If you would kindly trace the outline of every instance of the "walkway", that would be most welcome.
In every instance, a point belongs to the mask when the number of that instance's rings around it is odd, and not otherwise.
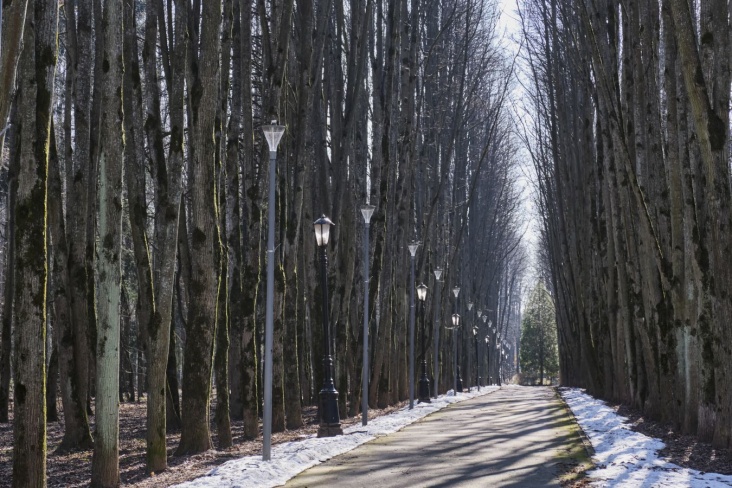
[[[571,432],[567,427],[569,420],[560,401],[551,389],[543,387],[512,387],[508,386],[496,392],[452,405],[413,424],[394,434],[377,439],[301,473],[284,486],[291,487],[367,487],[371,488],[404,487],[535,487],[560,486],[557,480],[557,457],[570,442]]]

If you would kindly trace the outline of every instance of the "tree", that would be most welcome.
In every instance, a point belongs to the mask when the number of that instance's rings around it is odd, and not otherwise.
[[[542,281],[539,281],[529,295],[522,323],[520,343],[520,358],[522,375],[533,383],[538,375],[540,385],[544,384],[544,377],[555,377],[558,373],[559,366],[555,314],[554,306],[552,298]]]
[[[51,114],[57,47],[58,2],[52,0],[35,0],[27,15],[23,38],[24,49],[19,64],[19,133],[18,150],[15,155],[19,160],[17,201],[15,209],[15,272],[14,306],[16,319],[15,348],[13,478],[13,487],[46,486],[46,420],[45,416],[46,374],[46,347],[47,221],[47,180],[51,130]]]
[[[124,153],[123,106],[123,10],[121,1],[105,1],[102,35],[104,46],[102,58],[102,77],[99,81],[101,97],[101,119],[99,143],[99,187],[97,197],[99,243],[96,247],[96,288],[98,292],[97,304],[96,385],[95,437],[91,485],[97,487],[119,487],[119,382],[121,307],[122,170]]]

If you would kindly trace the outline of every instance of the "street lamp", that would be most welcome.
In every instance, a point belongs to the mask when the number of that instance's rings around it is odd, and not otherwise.
[[[364,303],[363,342],[362,377],[362,426],[368,425],[368,402],[369,356],[369,256],[369,234],[370,220],[376,206],[365,204],[361,208],[361,212],[364,220],[363,259]]]
[[[487,320],[487,326],[489,334],[485,337],[488,339],[487,344],[487,356],[486,360],[487,364],[487,373],[486,373],[489,384],[492,384],[491,379],[492,379],[491,374],[491,360],[490,362],[491,357],[490,353],[491,353],[492,338],[490,335],[491,331],[495,335],[495,328],[492,327],[492,320]],[[487,315],[484,316],[484,322],[487,317]]]
[[[469,313],[472,309],[474,304],[472,301],[468,301],[467,306]],[[466,369],[468,369],[469,371],[470,363],[469,352],[467,355],[467,360]],[[470,385],[468,388],[468,392],[470,392]],[[462,346],[462,345],[463,344],[459,345]],[[462,349],[462,347],[459,348]],[[471,318],[472,320],[472,315]]]
[[[487,359],[488,367],[486,381],[487,379],[487,386],[491,386],[490,369],[490,336],[486,334],[485,339],[486,349],[487,355]]]
[[[329,305],[327,278],[327,261],[326,248],[329,241],[331,227],[335,224],[323,214],[314,224],[315,235],[317,244],[320,249],[321,282],[322,294],[323,338],[324,353],[323,362],[324,378],[323,387],[320,392],[320,425],[317,437],[329,437],[343,434],[339,418],[338,403],[338,393],[334,387],[333,376],[333,363],[330,348]]]
[[[427,286],[422,283],[417,288],[417,294],[421,304],[421,325],[422,323],[421,340],[422,370],[421,377],[419,381],[419,402],[424,403],[431,403],[429,391],[429,381],[426,370],[427,365],[425,341],[426,337],[425,310],[425,302],[427,294]]]
[[[455,395],[458,391],[462,392],[463,389],[462,382],[460,375],[460,362],[458,357],[459,349],[457,346],[458,338],[458,326],[456,326],[456,330],[454,334],[453,361],[454,381]],[[459,323],[458,306],[458,301],[457,301],[460,290],[460,286],[455,286],[452,291],[455,297],[455,313],[453,316],[453,322],[456,315]]]
[[[457,338],[458,330],[460,326],[460,315],[455,312],[452,316],[453,332],[453,362],[454,384],[454,391],[456,396],[458,391],[462,391],[462,382],[460,376],[459,363],[457,359]]]
[[[479,369],[480,367],[478,359],[478,342],[477,335],[479,330],[477,325],[474,325],[472,330],[474,338],[475,353],[476,363],[476,380],[477,380],[476,384],[479,392],[480,390],[480,378]]]
[[[278,145],[286,128],[277,124],[277,120],[273,120],[270,125],[263,125],[262,129],[269,148],[269,185],[268,210],[267,272],[266,318],[265,327],[265,342],[264,401],[263,424],[263,460],[268,462],[271,458],[272,398],[272,376],[273,334],[274,292],[275,209],[276,187],[276,157]]]
[[[433,376],[434,386],[433,395],[436,399],[438,395],[438,389],[439,353],[438,355],[439,347],[439,336],[440,330],[439,323],[440,309],[439,288],[440,278],[443,270],[438,266],[434,271],[435,279],[435,314],[433,331],[434,329],[434,345],[433,349],[434,353],[433,362]]]
[[[414,294],[415,272],[415,258],[417,249],[420,244],[416,241],[412,241],[408,246],[411,258],[411,265],[410,294],[410,313],[409,336],[410,343],[409,344],[409,409],[413,409],[414,403],[414,332],[415,310]]]

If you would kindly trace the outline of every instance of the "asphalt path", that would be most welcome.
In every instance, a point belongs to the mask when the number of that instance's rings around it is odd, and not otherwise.
[[[561,401],[550,388],[508,386],[489,394],[452,405],[404,428],[399,432],[379,438],[303,472],[284,485],[288,487],[360,487],[379,488],[400,487],[537,487],[560,486],[557,478],[559,457],[571,443],[572,431],[567,427],[571,421],[566,414]]]

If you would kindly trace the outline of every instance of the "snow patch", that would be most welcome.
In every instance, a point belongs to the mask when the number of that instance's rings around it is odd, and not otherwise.
[[[592,397],[580,389],[569,388],[560,390],[561,395],[572,411],[580,426],[588,437],[595,451],[593,458],[596,468],[587,473],[593,486],[608,487],[646,488],[657,487],[679,487],[703,488],[732,487],[732,476],[702,472],[693,469],[683,468],[660,457],[658,452],[666,446],[662,441],[630,430],[625,417],[620,416],[603,402]]]

